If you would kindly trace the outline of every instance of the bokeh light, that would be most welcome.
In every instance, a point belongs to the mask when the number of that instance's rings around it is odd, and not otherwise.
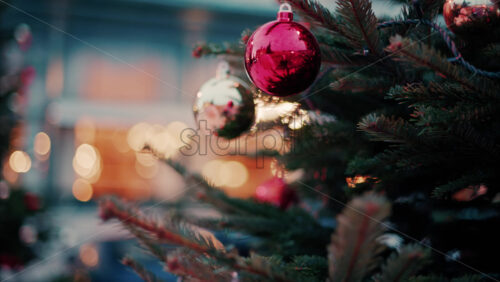
[[[202,169],[202,176],[206,178],[209,182],[216,186],[222,187],[235,188],[240,187],[247,182],[248,178],[248,170],[242,163],[235,161],[211,160],[204,165]]]
[[[73,182],[72,190],[73,196],[78,200],[82,202],[86,202],[90,200],[92,198],[93,192],[93,188],[92,186],[87,180],[83,179],[76,179],[74,183]]]
[[[164,158],[168,158],[175,154],[184,144],[181,140],[181,134],[183,130],[187,128],[187,124],[177,121],[175,121],[170,123],[165,127],[161,125],[157,124],[152,125],[144,122],[139,123],[135,125],[128,131],[127,138],[128,146],[137,152],[142,150],[147,146],[151,148],[156,154]]]
[[[25,173],[29,171],[31,167],[31,160],[28,154],[22,151],[17,150],[13,152],[10,156],[9,160],[9,164],[11,168],[14,172],[21,173]]]
[[[221,169],[219,171],[218,175],[222,180],[224,186],[231,188],[236,188],[241,186],[245,184],[248,178],[248,171],[246,167],[242,163],[235,161],[231,161],[227,162],[224,162]]]
[[[93,244],[85,244],[80,247],[79,256],[82,263],[88,267],[94,267],[98,264],[99,260],[99,254],[95,245]]]
[[[49,136],[44,132],[40,132],[35,135],[34,142],[34,149],[35,155],[38,159],[45,160],[49,153],[51,149],[51,141]]]
[[[222,186],[223,182],[222,181],[218,176],[219,171],[223,165],[224,161],[220,160],[211,160],[204,165],[202,169],[202,175],[207,181],[216,186]]]
[[[135,162],[135,167],[137,174],[146,179],[150,179],[154,178],[157,174],[159,170],[159,166],[157,162],[156,162],[149,166],[146,166],[142,164],[137,160],[136,164]]]
[[[368,178],[367,176],[357,175],[353,177],[346,177],[346,182],[349,188],[356,188],[356,185],[359,184],[366,182]]]
[[[153,166],[157,161],[156,157],[151,153],[149,152],[136,152],[136,159],[141,165],[149,167],[149,166]]]
[[[135,125],[129,130],[127,137],[127,142],[130,147],[131,148],[136,151],[140,151],[145,148],[144,147],[147,142],[151,137],[153,133],[153,127],[150,125],[146,123],[139,123]]]
[[[99,152],[95,147],[89,144],[81,144],[77,149],[74,156],[73,161],[73,167],[75,172],[80,176],[88,180],[92,183],[98,180],[101,172],[101,160]]]

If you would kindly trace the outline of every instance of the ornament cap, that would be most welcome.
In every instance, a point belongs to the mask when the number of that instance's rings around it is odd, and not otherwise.
[[[293,13],[291,5],[287,3],[282,3],[280,6],[280,8],[277,15],[277,20],[280,22],[289,22],[293,21]]]

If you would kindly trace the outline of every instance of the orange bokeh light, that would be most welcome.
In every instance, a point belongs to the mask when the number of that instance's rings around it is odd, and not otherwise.
[[[40,132],[35,135],[34,142],[34,151],[36,154],[36,158],[44,160],[49,153],[51,149],[51,141],[49,136],[44,132]]]
[[[11,168],[14,172],[21,173],[25,173],[29,171],[31,167],[31,159],[27,153],[17,150],[19,151],[15,151],[10,155],[9,160],[9,164]]]
[[[85,244],[80,247],[79,256],[82,263],[89,267],[94,267],[98,264],[99,260],[99,254],[95,245],[91,244]]]
[[[93,194],[93,190],[92,185],[86,180],[82,179],[78,179],[73,183],[72,190],[73,196],[78,200],[82,202],[86,202],[90,200],[91,199]]]

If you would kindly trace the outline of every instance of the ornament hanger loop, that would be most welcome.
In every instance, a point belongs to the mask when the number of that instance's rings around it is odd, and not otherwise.
[[[225,78],[229,76],[230,70],[229,65],[227,61],[223,61],[219,62],[216,72],[216,77],[219,78]]]
[[[289,22],[293,20],[293,15],[292,6],[288,3],[282,3],[280,6],[278,13],[278,18],[277,16],[278,21],[282,21]]]
[[[290,4],[288,3],[282,3],[280,6],[279,12],[292,12],[292,8]]]

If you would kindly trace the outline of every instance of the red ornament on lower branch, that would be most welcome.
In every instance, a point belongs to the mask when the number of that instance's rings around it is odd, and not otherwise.
[[[281,178],[277,177],[274,177],[257,186],[255,194],[255,198],[258,202],[271,204],[282,209],[287,209],[289,206],[298,201],[297,195],[295,191],[289,187],[287,183]]]

